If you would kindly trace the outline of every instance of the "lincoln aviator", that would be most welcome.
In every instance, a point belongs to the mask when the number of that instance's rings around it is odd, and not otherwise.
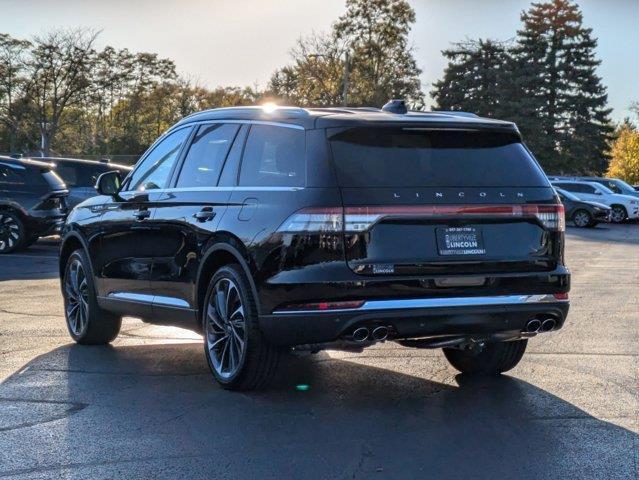
[[[529,338],[562,328],[568,311],[569,272],[564,263],[564,213],[562,204],[513,123],[482,118],[463,112],[410,112],[401,101],[392,101],[381,109],[355,108],[238,107],[204,111],[184,118],[162,135],[123,179],[120,172],[102,173],[96,184],[99,195],[82,202],[68,215],[61,241],[60,274],[68,330],[76,343],[105,344],[117,338],[123,316],[132,316],[154,324],[181,326],[202,332],[204,352],[214,378],[226,389],[254,389],[268,384],[283,353],[342,349],[356,352],[381,342],[395,342],[407,348],[440,348],[453,367],[465,374],[493,375],[508,371],[520,362]]]

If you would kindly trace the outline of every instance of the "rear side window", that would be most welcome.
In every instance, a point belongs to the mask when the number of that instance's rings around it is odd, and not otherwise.
[[[80,186],[82,183],[80,172],[80,169],[76,166],[72,164],[64,164],[58,163],[56,166],[56,171],[63,180],[68,187],[73,187]]]
[[[22,170],[15,169],[5,166],[0,165],[0,186],[4,187],[8,187],[23,186],[27,184],[25,172]]]
[[[178,178],[177,187],[209,187],[216,186],[221,169],[239,126],[234,124],[203,125],[198,131],[191,144]]]
[[[301,187],[305,185],[306,179],[305,144],[305,130],[266,125],[252,125],[246,143],[241,167],[239,185],[244,186],[270,186]]]
[[[440,130],[435,131],[416,128],[353,128],[349,129],[328,129],[328,135],[338,179],[341,186],[350,187],[543,187],[548,185],[545,175],[521,143],[517,135],[510,133],[493,132]]]

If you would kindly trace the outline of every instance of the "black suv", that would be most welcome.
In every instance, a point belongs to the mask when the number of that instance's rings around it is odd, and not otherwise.
[[[568,311],[569,272],[564,265],[564,211],[545,175],[522,142],[515,124],[451,112],[407,112],[403,110],[278,108],[273,110],[254,107],[211,110],[191,115],[173,126],[153,145],[124,180],[115,172],[101,175],[97,188],[102,195],[80,204],[68,217],[61,246],[60,267],[68,330],[79,343],[98,344],[115,340],[124,314],[139,317],[148,322],[187,326],[203,331],[206,358],[217,381],[227,388],[246,389],[261,387],[273,373],[283,350],[357,349],[390,339],[413,348],[441,348],[452,365],[464,373],[496,374],[515,367],[523,355],[528,337],[562,327]]]
[[[97,194],[95,187],[98,177],[103,173],[118,170],[124,177],[131,169],[131,167],[107,162],[71,158],[51,157],[42,157],[38,159],[44,161],[55,164],[55,172],[63,179],[69,192],[67,202],[70,208],[74,207],[83,201]]]
[[[16,159],[8,157],[0,157],[0,254],[12,252],[20,248],[26,248],[42,236],[58,233],[62,226],[67,212],[66,199],[68,192],[64,183],[55,173],[51,164],[35,161]]]

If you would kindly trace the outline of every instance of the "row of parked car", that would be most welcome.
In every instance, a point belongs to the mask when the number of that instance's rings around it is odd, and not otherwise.
[[[639,218],[639,191],[622,180],[598,177],[562,177],[553,176],[548,177],[565,205],[566,219],[573,222],[576,227],[591,228],[602,222],[610,221],[616,223],[621,223],[625,221]]]
[[[30,246],[41,237],[58,233],[63,224],[67,214],[75,205],[97,194],[94,186],[98,176],[105,172],[117,170],[126,175],[131,167],[105,162],[63,158],[18,159],[10,157],[0,156],[0,254],[7,253]]]

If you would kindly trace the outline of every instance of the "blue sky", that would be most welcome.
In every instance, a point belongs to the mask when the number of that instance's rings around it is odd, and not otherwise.
[[[53,27],[83,26],[103,30],[98,41],[101,46],[108,44],[136,51],[150,51],[175,60],[180,72],[191,75],[205,86],[257,84],[264,87],[274,69],[287,63],[289,51],[297,38],[315,31],[328,31],[333,21],[344,11],[344,0],[28,0],[0,0],[0,32],[27,38]],[[510,0],[411,0],[418,17],[411,36],[418,62],[423,71],[422,79],[424,91],[430,91],[430,84],[441,76],[445,63],[440,51],[452,43],[478,37],[506,40],[513,37],[520,25],[519,14],[530,5],[530,1]],[[599,73],[608,89],[610,103],[615,121],[631,114],[628,109],[631,102],[639,99],[639,27],[639,0],[583,0],[578,2],[583,11],[585,25],[592,28],[599,40],[598,55],[602,62]]]

